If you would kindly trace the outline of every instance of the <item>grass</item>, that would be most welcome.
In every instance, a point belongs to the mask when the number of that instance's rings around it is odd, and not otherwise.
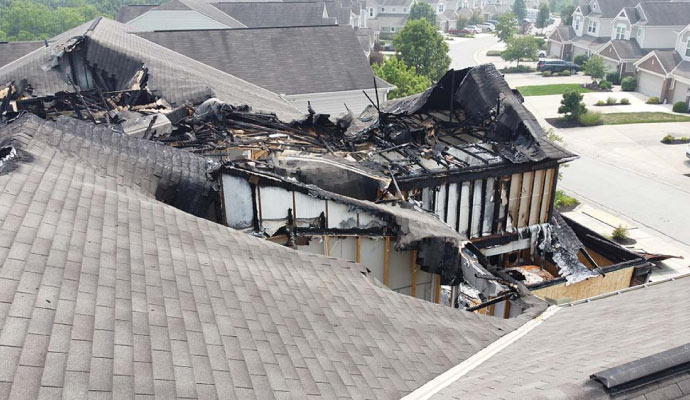
[[[601,119],[604,125],[610,125],[642,123],[676,122],[686,122],[690,121],[690,116],[679,115],[661,112],[638,112],[636,113],[614,113],[602,114]]]
[[[487,50],[486,56],[493,56],[500,57],[502,52],[504,52],[501,50],[489,50],[488,52]]]
[[[523,86],[517,87],[520,93],[524,96],[560,95],[570,90],[574,90],[580,93],[584,93],[591,92],[591,90],[586,88],[581,87],[580,84],[573,83],[575,84],[559,84],[539,85]]]

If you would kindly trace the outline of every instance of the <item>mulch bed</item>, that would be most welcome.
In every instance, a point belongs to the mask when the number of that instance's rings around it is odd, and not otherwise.
[[[562,129],[581,127],[581,126],[578,121],[574,121],[562,120],[558,118],[546,118],[545,121],[549,124],[555,128]]]

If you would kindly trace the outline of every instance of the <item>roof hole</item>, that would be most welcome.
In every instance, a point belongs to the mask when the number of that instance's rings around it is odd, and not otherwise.
[[[17,154],[17,153],[16,149],[12,146],[6,146],[0,148],[0,162],[4,162],[16,158]]]

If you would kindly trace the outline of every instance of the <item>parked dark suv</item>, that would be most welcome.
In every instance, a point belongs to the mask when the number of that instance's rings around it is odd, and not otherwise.
[[[581,70],[580,66],[574,63],[562,60],[540,60],[537,65],[537,71],[542,72],[542,71],[561,72],[566,70],[570,70],[573,73]]]

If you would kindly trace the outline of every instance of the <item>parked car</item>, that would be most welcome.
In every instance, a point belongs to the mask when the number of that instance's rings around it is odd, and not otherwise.
[[[484,31],[487,32],[491,32],[495,30],[495,29],[494,25],[487,23],[483,23],[485,24],[480,24],[476,26],[480,28]]]
[[[484,22],[491,24],[495,26],[498,22],[497,20],[488,20]]]
[[[568,61],[560,60],[540,60],[537,65],[537,71],[542,72],[542,71],[561,72],[566,70],[570,70],[571,74],[581,70],[581,67],[574,63]]]
[[[546,51],[544,50],[540,50],[538,53],[538,57],[541,58],[545,58],[546,56]]]
[[[482,32],[482,29],[475,25],[471,25],[464,28],[469,30],[471,34],[477,34]]]
[[[690,143],[689,143],[686,149],[686,157],[689,158],[690,158]]]

